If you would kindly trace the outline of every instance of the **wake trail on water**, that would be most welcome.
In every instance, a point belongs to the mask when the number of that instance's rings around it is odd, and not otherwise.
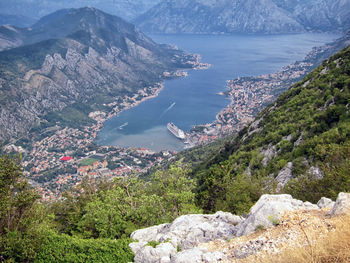
[[[175,106],[176,102],[173,102],[168,108],[164,110],[162,114],[160,115],[160,119],[161,118],[169,111]]]

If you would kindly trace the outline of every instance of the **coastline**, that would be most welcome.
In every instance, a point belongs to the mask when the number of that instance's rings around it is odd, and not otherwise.
[[[93,180],[100,178],[105,178],[110,179],[117,176],[124,176],[133,173],[139,174],[144,173],[153,166],[174,155],[177,152],[166,151],[154,152],[144,148],[124,148],[116,146],[110,146],[96,145],[95,140],[105,121],[150,99],[157,97],[164,88],[164,84],[165,80],[174,78],[187,76],[187,70],[196,70],[208,67],[210,65],[199,62],[199,56],[196,56],[196,63],[191,64],[192,68],[177,70],[163,74],[159,81],[151,86],[138,90],[130,96],[115,97],[112,102],[105,106],[111,110],[105,111],[95,111],[89,113],[89,117],[96,121],[91,125],[86,125],[80,128],[75,128],[55,126],[47,130],[51,131],[43,137],[33,141],[27,150],[13,144],[5,146],[8,152],[17,151],[22,151],[25,157],[22,161],[23,173],[29,180],[32,185],[38,188],[43,200],[51,201],[61,197],[61,193],[67,189],[79,185],[84,175]],[[133,156],[131,159],[127,156]],[[142,160],[148,160],[146,163]]]
[[[233,79],[227,81],[227,90],[217,93],[217,95],[224,96],[230,99],[230,103],[219,112],[213,122],[194,126],[187,134],[191,142],[191,147],[208,143],[218,138],[221,138],[233,133],[237,133],[243,128],[247,126],[253,121],[256,114],[275,101],[279,95],[285,91],[291,86],[300,80],[322,62],[322,60],[327,58],[332,54],[340,50],[342,45],[345,45],[347,37],[345,36],[336,40],[330,44],[326,44],[318,47],[314,47],[305,57],[302,61],[297,61],[284,67],[278,72],[263,75],[247,77],[240,77]]]

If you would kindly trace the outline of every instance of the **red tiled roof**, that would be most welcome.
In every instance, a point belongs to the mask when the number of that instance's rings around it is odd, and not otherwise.
[[[68,161],[72,159],[72,157],[66,156],[63,157],[59,159],[62,161]]]

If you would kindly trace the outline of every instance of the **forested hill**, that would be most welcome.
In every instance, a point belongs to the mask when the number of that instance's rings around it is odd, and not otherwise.
[[[217,154],[210,156],[200,164],[194,167],[194,174],[198,179],[197,195],[199,206],[208,211],[224,210],[237,213],[244,212],[265,192],[280,192],[291,193],[294,197],[311,201],[318,200],[322,195],[334,198],[339,191],[350,191],[349,165],[350,149],[350,120],[349,113],[350,91],[350,46],[335,55],[328,60],[278,98],[276,102],[260,113],[252,124],[240,132],[238,136],[226,143]]]

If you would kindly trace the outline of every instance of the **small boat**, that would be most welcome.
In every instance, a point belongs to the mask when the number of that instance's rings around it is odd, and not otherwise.
[[[118,129],[121,130],[126,126],[128,125],[128,122],[126,122],[120,126],[119,127]]]

